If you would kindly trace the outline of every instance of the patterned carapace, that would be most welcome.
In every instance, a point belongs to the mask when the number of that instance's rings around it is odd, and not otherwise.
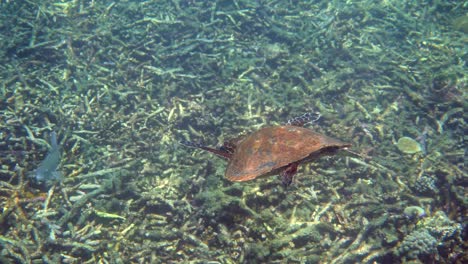
[[[213,148],[197,144],[189,143],[183,144],[199,148],[213,153],[228,160],[228,165],[225,174],[225,178],[231,181],[246,181],[267,175],[280,174],[283,183],[286,187],[291,183],[294,175],[296,174],[298,165],[316,158],[322,155],[333,154],[336,150],[348,147],[352,145],[315,132],[308,128],[301,127],[307,120],[301,117],[288,122],[287,125],[265,127],[245,136],[224,143],[223,147],[217,148]]]

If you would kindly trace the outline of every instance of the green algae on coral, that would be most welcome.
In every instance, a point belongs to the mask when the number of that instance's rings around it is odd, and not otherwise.
[[[425,210],[422,208],[418,206],[409,206],[405,208],[403,212],[404,214],[405,215],[410,218],[420,218],[425,216],[426,214]]]
[[[407,137],[402,137],[398,140],[397,145],[398,149],[402,152],[408,154],[412,154],[423,151],[421,146],[418,142],[411,138]]]
[[[468,33],[468,15],[463,15],[465,16],[458,17],[454,19],[453,24],[453,28],[459,31],[466,33]]]

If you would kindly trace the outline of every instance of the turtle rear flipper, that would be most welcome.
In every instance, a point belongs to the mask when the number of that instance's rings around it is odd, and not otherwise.
[[[307,123],[313,123],[319,120],[321,116],[321,114],[317,112],[309,112],[299,116],[295,117],[287,121],[286,125],[297,126],[303,126]]]

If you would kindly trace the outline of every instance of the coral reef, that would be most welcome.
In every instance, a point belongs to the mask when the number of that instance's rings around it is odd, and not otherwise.
[[[420,230],[416,230],[407,235],[402,242],[398,249],[398,255],[405,256],[409,259],[414,259],[428,255],[432,255],[437,253],[437,247],[438,243],[436,239],[432,236],[430,234],[427,230],[423,229]]]
[[[468,207],[466,181],[466,83],[466,4],[461,1],[300,1],[248,0],[218,1],[181,0],[141,1],[44,0],[40,1],[0,1],[0,196],[0,263],[429,263],[467,263],[466,215]],[[331,159],[325,158],[303,163],[289,188],[283,187],[277,177],[261,177],[250,182],[233,183],[223,179],[226,163],[205,153],[189,150],[180,145],[180,141],[203,142],[213,146],[268,125],[284,124],[290,118],[313,112],[321,116],[307,128],[353,144],[350,148]],[[397,148],[409,136],[412,148]],[[47,143],[54,130],[59,144]],[[58,176],[59,171],[63,174],[59,181],[47,181]],[[34,174],[46,184],[35,181]]]
[[[425,229],[439,241],[442,241],[456,237],[460,235],[462,230],[462,225],[453,221],[449,219],[443,211],[436,211],[433,216],[422,220],[422,221],[418,222],[418,228]]]
[[[415,192],[416,192],[422,195],[434,195],[438,193],[439,192],[439,188],[437,186],[437,182],[435,178],[427,175],[421,175],[423,176],[417,178],[415,183],[412,186]]]
[[[425,218],[418,222],[415,230],[405,236],[403,240],[396,250],[396,254],[401,257],[403,257],[408,260],[413,259],[418,259],[422,261],[435,260],[442,261],[439,252],[450,252],[452,247],[453,239],[458,240],[460,237],[462,230],[461,224],[454,222],[447,218],[444,212],[440,211],[437,211],[430,217]],[[450,240],[450,244],[446,242]]]

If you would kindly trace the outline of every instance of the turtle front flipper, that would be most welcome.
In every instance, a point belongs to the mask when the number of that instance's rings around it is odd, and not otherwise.
[[[198,148],[212,153],[218,156],[227,160],[230,160],[232,157],[233,153],[230,149],[223,147],[222,147],[219,149],[214,148],[206,146],[203,145],[198,143],[186,141],[181,141],[180,144],[181,144],[188,147]]]
[[[230,141],[226,141],[219,149],[222,151],[223,151],[232,155],[233,154],[234,154],[236,147],[236,145]]]
[[[291,163],[285,167],[284,168],[281,172],[280,175],[281,180],[284,187],[287,187],[292,183],[294,175],[297,173],[299,162],[293,162],[295,163]]]

